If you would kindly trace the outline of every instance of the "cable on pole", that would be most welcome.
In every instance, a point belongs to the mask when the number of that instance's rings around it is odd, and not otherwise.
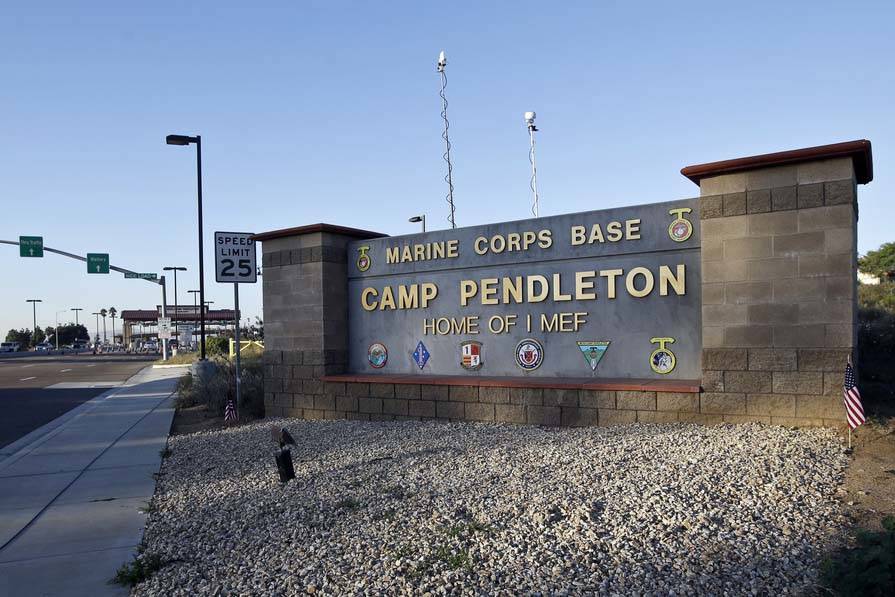
[[[442,108],[441,115],[444,125],[442,137],[445,143],[445,150],[443,157],[447,165],[447,173],[444,179],[448,186],[448,193],[446,196],[446,200],[449,206],[449,214],[448,219],[452,229],[456,228],[455,215],[455,206],[453,196],[454,189],[452,179],[451,144],[449,138],[449,122],[447,114],[448,104],[445,92],[447,81],[445,69],[447,63],[444,51],[439,54],[437,69],[441,76],[441,86],[440,95],[442,102]]]
[[[530,180],[530,187],[532,198],[531,211],[534,217],[539,217],[539,195],[537,185],[537,172],[535,154],[535,138],[534,133],[538,130],[534,123],[536,116],[536,112],[532,111],[524,113],[524,119],[528,129],[530,137],[530,144],[529,159],[532,173]]]

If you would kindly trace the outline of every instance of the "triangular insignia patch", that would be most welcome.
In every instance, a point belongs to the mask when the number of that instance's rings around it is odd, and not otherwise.
[[[609,346],[610,341],[579,341],[577,344],[585,360],[594,372]]]

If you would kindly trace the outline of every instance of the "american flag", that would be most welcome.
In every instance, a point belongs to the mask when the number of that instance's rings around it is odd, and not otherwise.
[[[232,398],[227,401],[225,408],[224,417],[224,422],[237,422],[238,418],[234,402]]]
[[[858,389],[855,383],[855,377],[852,365],[848,363],[846,368],[843,392],[844,403],[846,411],[847,421],[851,429],[854,429],[865,422],[865,416]]]

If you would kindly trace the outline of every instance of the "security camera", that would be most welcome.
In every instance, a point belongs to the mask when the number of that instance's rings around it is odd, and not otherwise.
[[[526,124],[531,125],[533,124],[536,117],[536,112],[532,111],[529,111],[524,113],[524,120]]]
[[[438,58],[437,67],[439,72],[443,71],[447,63],[446,58],[445,52],[441,51]]]

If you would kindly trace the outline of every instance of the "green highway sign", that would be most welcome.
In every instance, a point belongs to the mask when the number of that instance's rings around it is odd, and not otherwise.
[[[20,256],[23,257],[44,257],[43,241],[43,237],[37,236],[19,236]]]
[[[110,265],[109,254],[105,254],[87,253],[87,270],[89,274],[109,274],[110,270]]]
[[[124,277],[128,279],[141,279],[157,281],[158,277],[156,273],[143,273],[129,272],[125,272]]]

